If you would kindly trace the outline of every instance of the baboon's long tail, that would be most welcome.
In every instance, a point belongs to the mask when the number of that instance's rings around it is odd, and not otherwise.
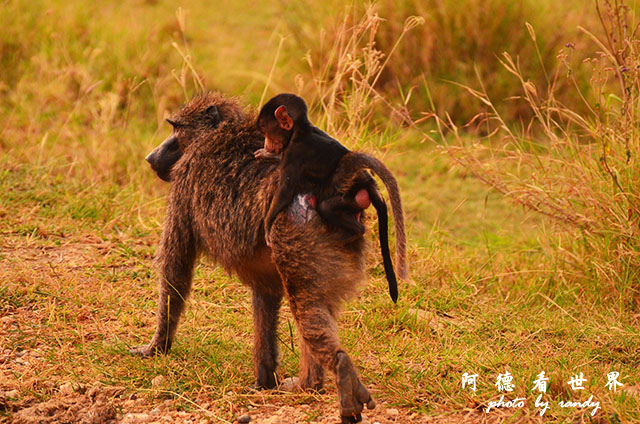
[[[396,303],[398,298],[398,288],[396,276],[393,266],[389,249],[388,232],[388,217],[387,208],[383,198],[376,187],[374,186],[367,190],[369,194],[371,202],[375,208],[378,216],[379,239],[385,273],[387,278],[390,296],[394,303]]]
[[[381,161],[374,157],[364,153],[358,152],[350,152],[341,159],[340,168],[347,169],[358,169],[367,168],[371,170],[380,177],[387,189],[389,196],[394,219],[394,225],[396,237],[396,266],[399,277],[404,280],[407,280],[409,274],[406,259],[406,239],[403,210],[402,205],[399,188],[396,180],[391,172]]]

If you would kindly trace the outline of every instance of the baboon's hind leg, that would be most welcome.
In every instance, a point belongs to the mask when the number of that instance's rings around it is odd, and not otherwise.
[[[370,409],[374,408],[375,404],[369,392],[361,382],[351,361],[340,345],[337,333],[337,325],[336,321],[326,306],[321,303],[309,302],[304,299],[290,297],[291,307],[306,348],[309,349],[314,360],[325,369],[335,373],[340,405],[340,412],[343,422],[358,422],[362,419],[361,414],[365,405]],[[309,375],[302,375],[301,383]],[[311,375],[312,378],[317,376]]]
[[[342,301],[355,293],[355,288],[363,273],[363,243],[347,245],[340,242],[339,235],[327,232],[320,218],[302,225],[296,225],[282,213],[273,226],[273,257],[284,284],[286,294],[302,340],[303,354],[301,365],[301,382],[312,386],[314,378],[320,381],[321,373],[317,371],[317,365],[336,375],[342,422],[360,422],[364,407],[372,408],[376,406],[370,394],[361,382],[351,361],[340,344],[336,319]]]
[[[300,368],[299,385],[301,389],[319,391],[323,389],[325,372],[321,364],[313,357],[313,348],[305,340],[301,335],[300,340],[300,349],[301,353],[300,358]]]

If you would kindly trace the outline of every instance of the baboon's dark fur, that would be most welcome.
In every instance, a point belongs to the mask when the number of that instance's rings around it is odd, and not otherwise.
[[[194,265],[198,256],[204,253],[227,270],[236,274],[253,291],[254,327],[254,369],[257,387],[272,388],[277,385],[278,354],[276,332],[278,313],[283,295],[287,297],[301,336],[300,387],[304,389],[321,389],[325,370],[335,373],[343,422],[358,422],[364,405],[373,408],[375,404],[365,387],[361,383],[351,362],[340,346],[336,320],[342,303],[356,293],[357,286],[365,277],[365,239],[361,237],[350,243],[343,243],[344,237],[329,229],[315,213],[308,222],[296,220],[291,209],[279,215],[274,224],[271,250],[265,245],[263,225],[269,198],[278,186],[275,175],[276,161],[254,160],[254,152],[263,146],[263,137],[254,127],[255,118],[236,102],[215,94],[205,94],[197,97],[172,116],[172,120],[191,124],[192,139],[181,144],[182,155],[171,171],[173,183],[169,196],[166,220],[156,260],[160,275],[160,290],[157,328],[150,344],[133,349],[136,353],[147,356],[166,352],[170,349],[184,304],[191,287]],[[223,119],[216,129],[198,125],[198,118],[209,105],[216,105]]]

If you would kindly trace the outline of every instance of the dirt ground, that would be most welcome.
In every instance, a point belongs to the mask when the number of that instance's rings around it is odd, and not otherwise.
[[[127,424],[148,423],[152,424],[169,423],[197,424],[212,423],[258,423],[262,424],[303,423],[331,424],[339,422],[335,415],[334,405],[326,405],[319,417],[317,409],[309,405],[283,406],[271,405],[239,411],[234,422],[221,418],[206,408],[207,404],[195,405],[192,411],[177,410],[174,405],[174,400],[167,400],[152,404],[147,400],[134,394],[127,395],[122,387],[105,387],[98,384],[91,387],[66,385],[60,387],[59,392],[46,401],[40,402],[33,398],[14,400],[10,391],[0,394],[0,409],[10,414],[0,419],[0,422],[10,422],[18,424],[65,423],[97,424],[104,423],[120,423]],[[432,417],[421,416],[416,413],[410,413],[397,408],[387,407],[383,404],[363,414],[363,424],[418,423],[436,423],[445,424],[463,422],[469,423],[498,422],[497,416],[489,417],[473,410],[466,414]]]
[[[0,423],[31,424],[56,423],[72,423],[91,424],[114,423],[132,424],[143,423],[157,424],[164,423],[198,424],[211,423],[256,423],[265,424],[298,423],[332,424],[339,422],[336,404],[332,400],[333,391],[329,390],[326,395],[319,395],[317,399],[305,404],[289,405],[271,398],[258,402],[250,402],[249,406],[240,408],[229,404],[229,410],[221,411],[212,399],[202,396],[193,401],[172,393],[167,400],[158,395],[158,388],[150,399],[145,393],[137,393],[120,386],[107,386],[97,382],[92,384],[64,383],[57,386],[36,376],[28,381],[20,381],[15,378],[17,370],[31,367],[40,360],[41,353],[37,350],[14,352],[8,349],[0,353]],[[463,422],[471,423],[498,422],[500,418],[494,414],[490,417],[472,408],[466,413],[436,416],[426,416],[389,405],[384,402],[379,402],[374,410],[366,410],[363,416],[363,424],[419,423],[436,423],[445,424]],[[152,386],[162,386],[162,381],[153,381]],[[42,393],[50,393],[50,397],[43,399]]]
[[[207,398],[206,393],[192,400],[173,392],[162,395],[163,383],[154,379],[148,392],[137,392],[125,387],[107,385],[97,382],[87,384],[79,383],[84,378],[76,376],[72,381],[62,381],[51,377],[50,373],[56,374],[47,352],[49,346],[41,340],[30,348],[22,350],[0,348],[0,423],[32,424],[49,423],[79,423],[88,424],[111,423],[261,423],[268,424],[291,423],[309,423],[326,424],[339,422],[334,386],[329,386],[324,394],[291,401],[292,394],[283,392],[282,399],[270,392],[264,392],[267,396],[257,401],[250,401],[248,407],[240,407],[229,401],[226,409],[221,411],[219,399]],[[88,246],[98,251],[106,250],[101,243],[89,239],[83,249],[27,249],[13,244],[11,238],[5,238],[4,252],[10,252],[13,261],[6,263],[8,272],[13,272],[28,280],[54,277],[52,264],[64,264],[66,269],[81,270],[92,263],[95,252]],[[430,417],[391,405],[377,399],[377,407],[373,410],[364,410],[363,419],[364,424],[485,422],[488,417],[477,410],[470,409],[468,413]],[[35,337],[39,331],[34,323],[41,322],[46,311],[31,304],[6,311],[0,319],[0,336],[10,340],[12,334],[30,334]],[[82,364],[77,364],[74,371],[82,374]]]

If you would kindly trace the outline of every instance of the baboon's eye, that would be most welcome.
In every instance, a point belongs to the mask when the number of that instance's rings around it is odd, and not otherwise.
[[[175,129],[179,127],[180,125],[176,122],[169,119],[166,119],[166,123],[167,122]]]
[[[208,116],[213,117],[218,117],[219,115],[219,113],[217,107],[214,105],[212,105],[207,108],[205,112]]]

